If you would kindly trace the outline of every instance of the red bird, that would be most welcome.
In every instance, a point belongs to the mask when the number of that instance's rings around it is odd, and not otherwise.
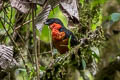
[[[52,18],[48,19],[45,23],[47,26],[48,24],[50,28],[52,33],[52,39],[53,45],[61,54],[65,53],[69,50],[68,47],[68,42],[71,35],[71,39],[70,42],[71,46],[74,46],[78,44],[78,42],[76,38],[71,31],[65,28],[61,20],[57,18]]]

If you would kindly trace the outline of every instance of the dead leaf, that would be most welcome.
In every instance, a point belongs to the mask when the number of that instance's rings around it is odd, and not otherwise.
[[[78,11],[77,2],[76,0],[61,0],[60,4],[60,8],[63,12],[69,19],[73,21],[73,23],[78,23],[79,21],[79,15]]]
[[[51,9],[51,5],[47,5],[44,9],[43,7],[43,11],[37,16],[35,20],[35,24],[38,30],[41,32],[42,29],[44,25],[44,23],[48,17],[49,14]]]
[[[21,12],[25,13],[29,13],[28,12],[30,9],[30,4],[26,1],[28,0],[10,0],[11,5],[14,9],[15,8]]]
[[[14,58],[13,57],[13,48],[10,46],[0,45],[0,69],[5,70],[11,69],[15,67],[16,66],[18,66],[18,64]]]

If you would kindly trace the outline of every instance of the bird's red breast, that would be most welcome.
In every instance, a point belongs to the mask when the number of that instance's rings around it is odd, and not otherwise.
[[[62,54],[66,52],[67,50],[68,52],[68,45],[67,47],[68,43],[68,38],[65,39],[65,34],[66,36],[65,32],[61,32],[58,30],[62,27],[60,26],[62,25],[54,23],[50,25],[50,29],[52,30],[52,40],[53,44],[58,51]]]
[[[54,23],[50,25],[50,29],[53,30],[51,29],[55,29],[59,30],[62,26],[60,24]]]

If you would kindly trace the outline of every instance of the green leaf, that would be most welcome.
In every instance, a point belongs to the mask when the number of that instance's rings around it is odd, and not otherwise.
[[[99,56],[100,52],[99,54],[99,49],[96,47],[91,47],[91,52],[92,56],[98,59],[99,61],[100,58]]]
[[[97,6],[101,4],[103,4],[108,0],[92,0],[91,3],[91,9],[92,9]]]
[[[98,55],[94,52],[93,51],[92,56],[98,59],[99,60],[100,59]]]
[[[82,66],[84,70],[86,67],[86,63],[84,59],[82,59]]]
[[[45,71],[46,68],[44,66],[40,66],[40,69],[41,71]]]
[[[80,0],[80,2],[83,8],[84,2],[84,0]]]
[[[119,20],[120,20],[120,13],[112,13],[111,16],[111,20],[115,22]]]
[[[70,44],[71,40],[71,36],[70,35],[68,42],[68,49],[71,50],[71,42]]]
[[[18,68],[20,69],[16,69],[23,72],[26,72],[26,69],[22,68]]]
[[[49,26],[44,26],[40,35],[39,30],[37,33],[40,37],[40,39],[46,42],[49,42],[50,40],[50,36],[51,38],[50,33],[49,31],[51,30],[47,27]]]

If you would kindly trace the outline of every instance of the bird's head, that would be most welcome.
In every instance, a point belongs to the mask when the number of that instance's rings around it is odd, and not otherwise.
[[[63,24],[61,20],[57,18],[51,18],[49,19],[44,23],[49,26],[50,26],[51,31],[53,29],[59,29],[64,26],[63,25]]]

